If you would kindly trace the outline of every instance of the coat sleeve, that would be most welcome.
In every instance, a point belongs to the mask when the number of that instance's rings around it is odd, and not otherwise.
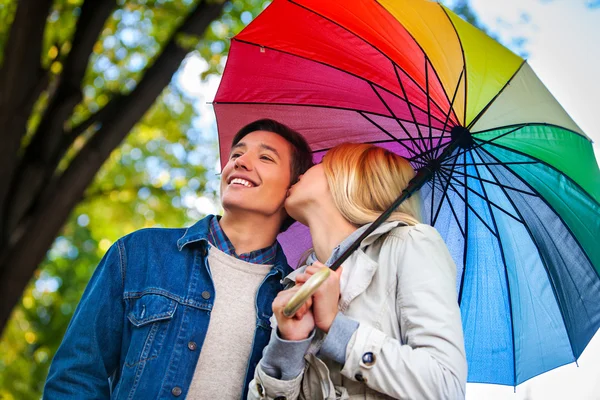
[[[398,399],[464,399],[467,373],[467,367],[460,311],[457,301],[456,286],[456,267],[441,237],[435,229],[426,225],[416,225],[399,233],[392,231],[386,240],[390,242],[384,246],[390,254],[379,259],[397,260],[398,265],[380,265],[379,268],[395,268],[398,272],[396,305],[401,331],[402,343],[379,330],[361,323],[348,345],[342,374],[350,379],[363,382],[372,389]]]
[[[123,329],[124,309],[123,303],[124,253],[121,242],[117,242],[109,249],[96,269],[87,287],[67,329],[62,342],[53,359],[43,393],[43,399],[87,399],[110,398],[110,388],[109,379],[118,368],[119,364]]]
[[[289,400],[294,400],[299,398],[305,363],[304,359],[304,355],[314,337],[314,330],[311,336],[306,341],[292,342],[284,341],[277,338],[277,322],[274,315],[271,319],[272,332],[270,341],[263,351],[263,357],[255,369],[254,379],[249,383],[248,400],[270,400],[283,397]],[[286,365],[286,356],[289,352],[293,353],[293,369],[290,365]],[[282,377],[281,375],[290,375],[291,370],[299,370],[299,373],[291,373],[292,376],[288,376]],[[292,364],[292,359],[288,361]],[[288,373],[283,372],[287,369]]]

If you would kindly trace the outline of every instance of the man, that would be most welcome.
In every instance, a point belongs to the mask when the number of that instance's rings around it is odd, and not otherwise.
[[[51,366],[43,399],[164,399],[180,397],[190,399],[231,399],[245,397],[256,366],[269,339],[272,300],[282,288],[281,280],[291,271],[275,236],[293,222],[283,208],[288,189],[312,164],[312,155],[306,142],[298,133],[275,121],[259,120],[241,129],[234,138],[230,155],[221,177],[221,200],[225,211],[222,217],[208,216],[187,229],[144,229],[121,238],[108,250],[89,283]]]

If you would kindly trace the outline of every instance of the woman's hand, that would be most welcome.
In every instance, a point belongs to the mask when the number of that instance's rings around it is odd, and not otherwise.
[[[309,337],[315,326],[315,322],[311,308],[312,303],[312,299],[308,299],[293,317],[289,318],[284,315],[283,311],[288,302],[291,298],[299,289],[301,285],[297,285],[289,289],[279,292],[272,305],[273,312],[277,320],[278,328],[282,339],[295,341],[299,340],[303,340]]]
[[[314,316],[315,325],[324,332],[328,333],[331,326],[338,312],[338,305],[340,294],[340,278],[342,271],[342,266],[335,271],[332,271],[328,278],[312,296],[313,300],[312,309]],[[319,270],[328,267],[317,261],[312,265],[307,267],[305,272],[296,276],[296,284],[304,284],[309,278]]]

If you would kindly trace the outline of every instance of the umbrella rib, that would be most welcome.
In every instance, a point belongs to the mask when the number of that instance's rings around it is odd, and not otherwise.
[[[565,222],[558,212],[556,212],[552,206],[548,202],[544,197],[540,195],[536,189],[523,178],[509,168],[504,168],[527,187],[549,207],[554,213],[556,217],[560,220],[562,224],[569,233],[575,240],[580,247],[581,251],[585,256],[589,264],[593,266],[594,265],[589,257],[589,256],[578,240],[576,240],[576,237],[571,230],[571,228]],[[501,162],[498,158],[486,150],[482,148],[481,150],[488,156],[496,161]],[[600,277],[600,273],[594,268],[592,268],[596,273],[599,279]],[[595,202],[595,201],[590,195],[589,199]],[[570,180],[570,178],[563,174],[564,177]],[[556,170],[550,166],[548,166],[558,172],[561,172]],[[573,184],[577,185],[575,182],[571,181]],[[514,209],[518,212],[516,208]],[[588,193],[584,191],[584,193]]]
[[[234,37],[232,40],[249,45],[264,49],[268,49],[272,51],[284,54],[315,63],[331,68],[359,79],[366,83],[371,84],[378,88],[403,101],[409,102],[388,89],[363,77],[324,62],[312,59],[286,51],[267,46],[262,45],[239,39]],[[289,104],[250,102],[213,102],[213,104],[263,104],[286,105],[291,105]],[[426,111],[416,105],[412,106],[425,113]],[[431,117],[441,123],[444,121],[435,116]],[[345,109],[339,107],[331,106],[322,106],[324,107]],[[355,109],[348,109],[354,111],[360,111]],[[381,116],[389,117],[386,114]],[[299,104],[291,104],[295,106]],[[316,106],[321,108],[321,105]],[[406,122],[412,122],[407,120],[406,120]]]
[[[427,148],[427,146],[424,140],[424,138],[421,131],[416,119],[412,106],[413,106],[408,97],[403,84],[397,68],[393,65],[392,65],[396,75],[397,79],[402,91],[407,103],[410,112],[414,122],[417,128],[417,131],[425,148]]]
[[[465,202],[464,214],[465,230],[465,236],[463,250],[463,268],[460,285],[458,300],[459,305],[461,304],[464,286],[464,282],[466,273],[467,265],[468,239],[469,240],[468,234],[469,230],[469,214],[467,208],[467,203]],[[467,182],[468,178],[465,173],[464,179],[465,195],[465,199],[469,200],[468,199],[468,192],[466,189],[468,186]],[[463,155],[463,168],[466,172],[466,155]]]
[[[462,55],[463,63],[463,69],[465,72],[464,108],[463,113],[463,124],[467,125],[466,124],[467,104],[468,98],[467,93],[468,95],[468,89],[467,66],[465,53],[463,44],[460,36],[457,29],[452,20],[448,14],[445,8],[439,3],[438,3],[440,7],[448,19],[449,23],[453,28],[455,32],[458,41],[460,45]]]
[[[413,123],[413,121],[379,113],[371,111],[361,110],[351,108],[327,105],[313,104],[288,103],[266,102],[235,101],[234,101],[221,101],[217,102],[213,102],[213,104],[217,105],[257,105],[274,106],[297,107],[307,107],[320,108],[333,109],[345,111],[360,112],[365,112],[373,115],[378,116],[385,118],[395,119],[400,121],[409,123]]]
[[[450,114],[452,112],[458,91],[460,87],[460,82],[462,81],[464,74],[465,69],[463,68],[459,77],[458,83],[454,91],[453,97],[450,105],[450,109],[445,119],[444,126],[442,130],[442,135],[444,131],[445,132],[448,125]],[[442,141],[441,137],[440,137],[437,142],[434,148],[433,146],[432,149],[437,149],[435,150],[436,152],[435,157],[436,159],[439,154],[441,141]]]
[[[532,232],[527,224],[523,224],[532,242],[537,249],[540,260],[546,271],[549,282],[557,305],[560,309],[560,313],[568,338],[574,360],[576,361],[575,350],[572,343],[571,336],[566,323],[564,316],[563,308],[558,296],[556,285],[550,273],[550,270],[545,260],[542,256],[542,252],[536,241]],[[525,220],[518,208],[508,193],[503,189],[506,197],[513,207],[515,211],[524,222]],[[530,185],[509,169],[505,169],[517,179],[521,181],[524,185],[528,186]],[[555,214],[561,221],[571,235],[573,235],[568,226],[564,222],[560,216],[555,211]],[[489,166],[486,166],[492,177],[500,183],[499,180]],[[498,159],[484,149],[481,150],[490,157],[497,160]],[[542,196],[538,196],[541,200],[545,202],[550,209],[554,211],[554,210],[545,200]],[[587,257],[586,252],[582,250],[583,254]],[[587,258],[588,262],[592,265],[590,260]],[[531,190],[535,191],[532,187]],[[578,244],[580,243],[576,240]]]
[[[452,157],[457,157],[462,154],[466,154],[467,151],[476,149],[477,148],[481,147],[487,144],[493,144],[493,142],[503,137],[513,133],[519,130],[528,125],[529,124],[524,124],[519,126],[514,129],[504,133],[504,134],[499,135],[499,136],[489,140],[486,140],[476,139],[479,143],[455,155],[450,156],[444,160],[441,162],[445,162],[449,161]]]
[[[434,206],[434,202],[436,189],[436,174],[433,174],[432,179],[431,201],[431,206],[430,215],[433,215]],[[440,201],[440,205],[443,201],[443,196],[441,200]]]
[[[374,84],[370,84],[371,87],[374,92],[380,100],[385,107],[387,108],[389,112],[396,121],[405,132],[411,139],[415,140],[413,143],[415,144],[421,153],[423,153],[423,151],[420,147],[416,141],[416,140],[408,131],[399,120],[391,108],[385,101],[378,91],[377,91],[373,85]],[[420,130],[418,124],[416,120],[412,120],[417,128],[418,132],[420,132]],[[407,100],[407,104],[409,104],[408,102]]]
[[[496,208],[515,220],[520,223],[524,224],[524,221],[521,220],[503,208],[482,195],[473,189],[468,187],[467,186],[467,190],[468,190],[472,193],[473,193],[482,199],[488,202]],[[462,184],[457,178],[450,176],[448,176],[449,178],[458,182],[458,184]],[[486,179],[479,178],[474,178],[484,182],[491,182],[489,181],[484,180]],[[448,175],[447,172],[446,175]]]
[[[379,53],[384,57],[388,59],[392,64],[404,72],[407,76],[415,85],[418,89],[419,88],[424,94],[425,92],[413,78],[401,67],[390,57],[380,49],[375,46],[360,36],[356,33],[350,30],[344,26],[333,20],[305,6],[300,4],[293,0],[287,0],[291,3],[310,12],[327,21],[337,26],[356,37],[366,44],[371,47]],[[420,49],[425,57],[426,57],[425,51],[408,30],[406,32],[409,34],[415,43]],[[442,113],[444,113],[443,108],[433,100],[432,101]],[[447,95],[443,89],[443,91],[447,100],[449,100]],[[437,73],[434,69],[439,82],[441,82]],[[376,1],[377,4],[381,5]]]
[[[463,239],[466,239],[466,235],[465,231],[466,229],[462,227],[459,220],[453,205],[447,193],[447,191],[444,195],[449,205],[452,212],[452,214],[463,237]]]
[[[580,184],[576,182],[570,177],[561,171],[544,161],[538,158],[522,152],[518,150],[514,149],[495,143],[488,143],[494,146],[503,149],[533,160],[537,160],[534,163],[540,164],[545,166],[554,171],[560,174],[572,184],[575,186],[588,196],[590,200],[600,207],[600,203],[589,194]],[[503,163],[489,152],[482,148],[485,152],[502,164],[506,164],[511,165],[508,163]],[[541,196],[538,197],[542,198]]]
[[[457,174],[480,180],[480,181],[488,183],[508,189],[532,196],[537,197],[538,197],[538,195],[534,193],[528,192],[521,189],[516,188],[508,186],[502,186],[500,183],[489,180],[482,178],[481,179],[477,177],[463,172],[456,171],[453,173]],[[441,168],[448,169],[448,167],[447,167],[443,167]],[[503,165],[500,163],[496,164],[499,165]],[[454,179],[458,181],[458,180],[459,179],[455,178]]]
[[[461,196],[461,195],[457,188],[450,182],[449,183],[449,187],[453,189],[453,190],[466,205],[478,218],[486,227],[490,232],[493,235],[497,237],[497,235],[485,221],[474,209],[474,208],[467,203],[467,199]],[[447,177],[446,173],[443,173],[445,177]]]
[[[467,165],[474,166],[497,165],[524,165],[535,164],[539,164],[539,162],[537,161],[526,161],[528,162],[522,161],[524,162],[511,162],[499,163],[495,162],[487,163],[470,163]]]
[[[400,139],[394,138],[390,140],[386,139],[387,140],[364,141],[361,141],[361,143],[368,144],[379,144],[397,142],[411,142],[414,140],[409,138]],[[312,151],[312,153],[316,153],[331,150],[334,146],[332,147],[324,148]],[[424,163],[420,161],[418,161],[418,159],[413,160],[411,159],[407,159],[408,161],[413,162],[413,161],[424,165]],[[444,138],[450,138],[450,136],[444,136]]]
[[[461,225],[453,205],[448,195],[446,190],[443,195],[442,200],[440,204],[443,204],[444,198],[445,198],[450,207],[452,214],[463,237],[464,240],[465,238],[465,231],[463,227]],[[433,226],[435,225],[435,221],[434,221],[430,224]],[[441,207],[441,205],[438,209],[438,214]],[[433,191],[436,188],[432,188]],[[436,214],[436,218],[437,220],[437,216]]]
[[[524,60],[516,71],[506,83],[502,88],[493,98],[478,114],[469,125],[468,128],[472,128],[482,116],[483,116],[496,100],[504,91],[510,84],[514,78],[515,78],[522,68],[528,61]]]
[[[589,141],[591,140],[586,136],[580,133],[568,128],[554,124],[539,122],[529,122],[525,124],[525,126],[536,127],[546,127],[557,128],[568,132],[578,136],[584,138]],[[517,124],[505,125],[473,132],[471,133],[474,135],[505,129],[509,129],[524,125],[521,123]]]
[[[447,189],[448,189],[448,185],[450,181],[451,180],[447,179],[446,185],[447,186],[442,189],[442,193],[445,195],[442,198],[442,203],[441,201],[440,206],[436,212],[435,216],[436,217],[432,218],[432,222],[431,225],[433,225],[434,226],[436,222],[440,212],[444,197],[446,197]],[[451,169],[450,174],[451,175],[455,169],[456,163],[457,163],[457,159],[455,158]]]
[[[428,122],[429,132],[429,147],[432,148],[433,146],[432,134],[431,117],[431,111],[429,85],[429,61],[427,55],[425,55],[425,67],[426,85],[427,107]]]
[[[496,237],[504,267],[505,276],[508,295],[509,309],[511,320],[512,345],[513,349],[513,372],[514,374],[513,381],[516,387],[516,362],[514,321],[511,292],[509,282],[508,269],[505,257],[504,249],[494,214],[490,205],[493,204],[489,199],[484,185],[481,184],[482,191],[487,201],[488,209],[497,235]],[[475,170],[480,180],[481,178],[478,168],[475,166]],[[475,152],[479,157],[483,161],[476,149]],[[475,160],[472,153],[471,154],[471,158]]]
[[[374,121],[367,116],[367,115],[362,112],[358,111],[358,113],[379,129],[393,140],[395,141],[395,137],[390,133]],[[416,156],[418,156],[418,153],[413,149],[406,145],[402,142],[398,142],[399,144],[403,146],[410,152]],[[410,142],[413,143],[415,142]]]

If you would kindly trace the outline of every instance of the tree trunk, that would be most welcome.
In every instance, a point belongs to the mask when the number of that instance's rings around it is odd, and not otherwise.
[[[83,198],[85,190],[92,181],[95,175],[114,149],[120,144],[134,126],[144,115],[167,85],[187,54],[186,50],[178,46],[175,39],[176,35],[181,33],[202,35],[212,21],[219,17],[223,6],[222,2],[208,2],[203,0],[195,8],[168,42],[154,64],[148,68],[142,79],[134,90],[128,95],[115,97],[91,120],[100,122],[101,127],[79,152],[62,175],[51,179],[38,193],[31,193],[30,205],[22,217],[12,223],[8,235],[10,239],[0,251],[0,332],[2,332],[13,308],[17,304],[39,263],[43,260],[48,249],[78,202]]]

